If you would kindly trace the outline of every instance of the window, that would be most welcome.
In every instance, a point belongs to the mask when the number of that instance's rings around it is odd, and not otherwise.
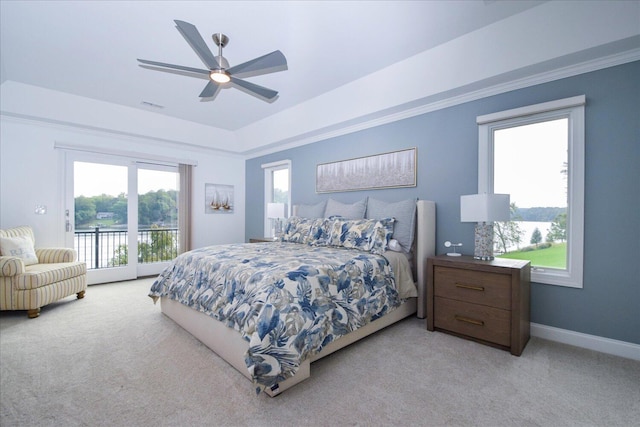
[[[532,281],[549,284],[581,288],[583,275],[584,159],[584,114],[585,96],[569,98],[477,117],[479,128],[479,193],[507,193],[511,195],[512,218],[509,223],[496,223],[496,253],[498,257],[530,259],[532,264]]]
[[[264,229],[264,236],[270,236],[273,232],[273,228],[272,220],[267,217],[267,203],[285,203],[285,214],[288,218],[290,214],[291,198],[290,190],[291,174],[291,160],[281,161],[262,165],[265,175],[265,180]]]

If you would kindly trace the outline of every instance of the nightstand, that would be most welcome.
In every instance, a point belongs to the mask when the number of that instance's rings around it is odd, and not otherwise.
[[[530,262],[497,258],[491,261],[481,261],[469,256],[453,257],[444,255],[427,258],[427,328],[430,332],[435,330],[449,333],[506,350],[517,356],[521,354],[530,337]]]
[[[260,238],[251,238],[249,239],[249,243],[254,243],[269,242],[273,242],[275,241],[273,237],[262,237]]]

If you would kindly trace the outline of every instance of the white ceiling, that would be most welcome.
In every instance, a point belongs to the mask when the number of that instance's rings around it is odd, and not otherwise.
[[[463,36],[545,4],[539,1],[192,1],[8,1],[0,2],[0,57],[2,82],[11,81],[165,115],[234,133],[239,138],[258,140],[255,136],[296,116],[293,112],[305,113],[321,95],[357,90],[357,82],[395,64],[411,62],[419,54],[453,44]],[[280,92],[274,103],[265,102],[233,88],[223,90],[213,101],[201,101],[198,97],[207,80],[146,69],[138,65],[137,58],[201,68],[206,68],[175,27],[174,18],[195,24],[213,52],[217,53],[210,34],[221,31],[231,38],[223,53],[232,66],[278,49],[285,53],[289,70],[246,79]],[[350,117],[331,118],[331,111],[326,111],[327,121],[314,125],[318,129],[330,129],[332,124],[406,104],[407,99],[397,99],[391,85],[368,85],[359,95],[361,105],[382,98],[379,105]],[[286,140],[305,132],[291,130],[292,134],[275,135],[241,147],[240,152]],[[411,89],[416,77],[402,73],[396,77]],[[438,70],[443,80],[450,79],[452,70]],[[474,64],[481,76],[484,64],[478,60]],[[514,50],[508,55],[521,56],[528,53]],[[143,102],[161,105],[162,109],[145,106]],[[532,59],[530,65],[548,58]]]

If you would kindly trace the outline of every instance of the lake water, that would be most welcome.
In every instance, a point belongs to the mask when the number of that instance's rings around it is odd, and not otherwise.
[[[546,222],[524,221],[517,221],[520,228],[524,233],[521,240],[520,247],[525,247],[531,245],[530,241],[533,233],[536,228],[538,228],[542,235],[542,239],[541,242],[545,242],[548,231],[551,227],[552,222]],[[509,251],[515,250],[519,248],[515,247],[509,247],[508,250]]]

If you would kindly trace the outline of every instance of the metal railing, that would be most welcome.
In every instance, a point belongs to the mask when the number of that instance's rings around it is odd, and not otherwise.
[[[96,227],[92,230],[75,231],[75,238],[74,247],[78,254],[78,260],[86,262],[88,269],[97,269],[122,266],[128,264],[128,252],[127,248],[128,230],[101,229]],[[138,263],[149,263],[173,259],[178,254],[178,228],[146,228],[138,230]]]

